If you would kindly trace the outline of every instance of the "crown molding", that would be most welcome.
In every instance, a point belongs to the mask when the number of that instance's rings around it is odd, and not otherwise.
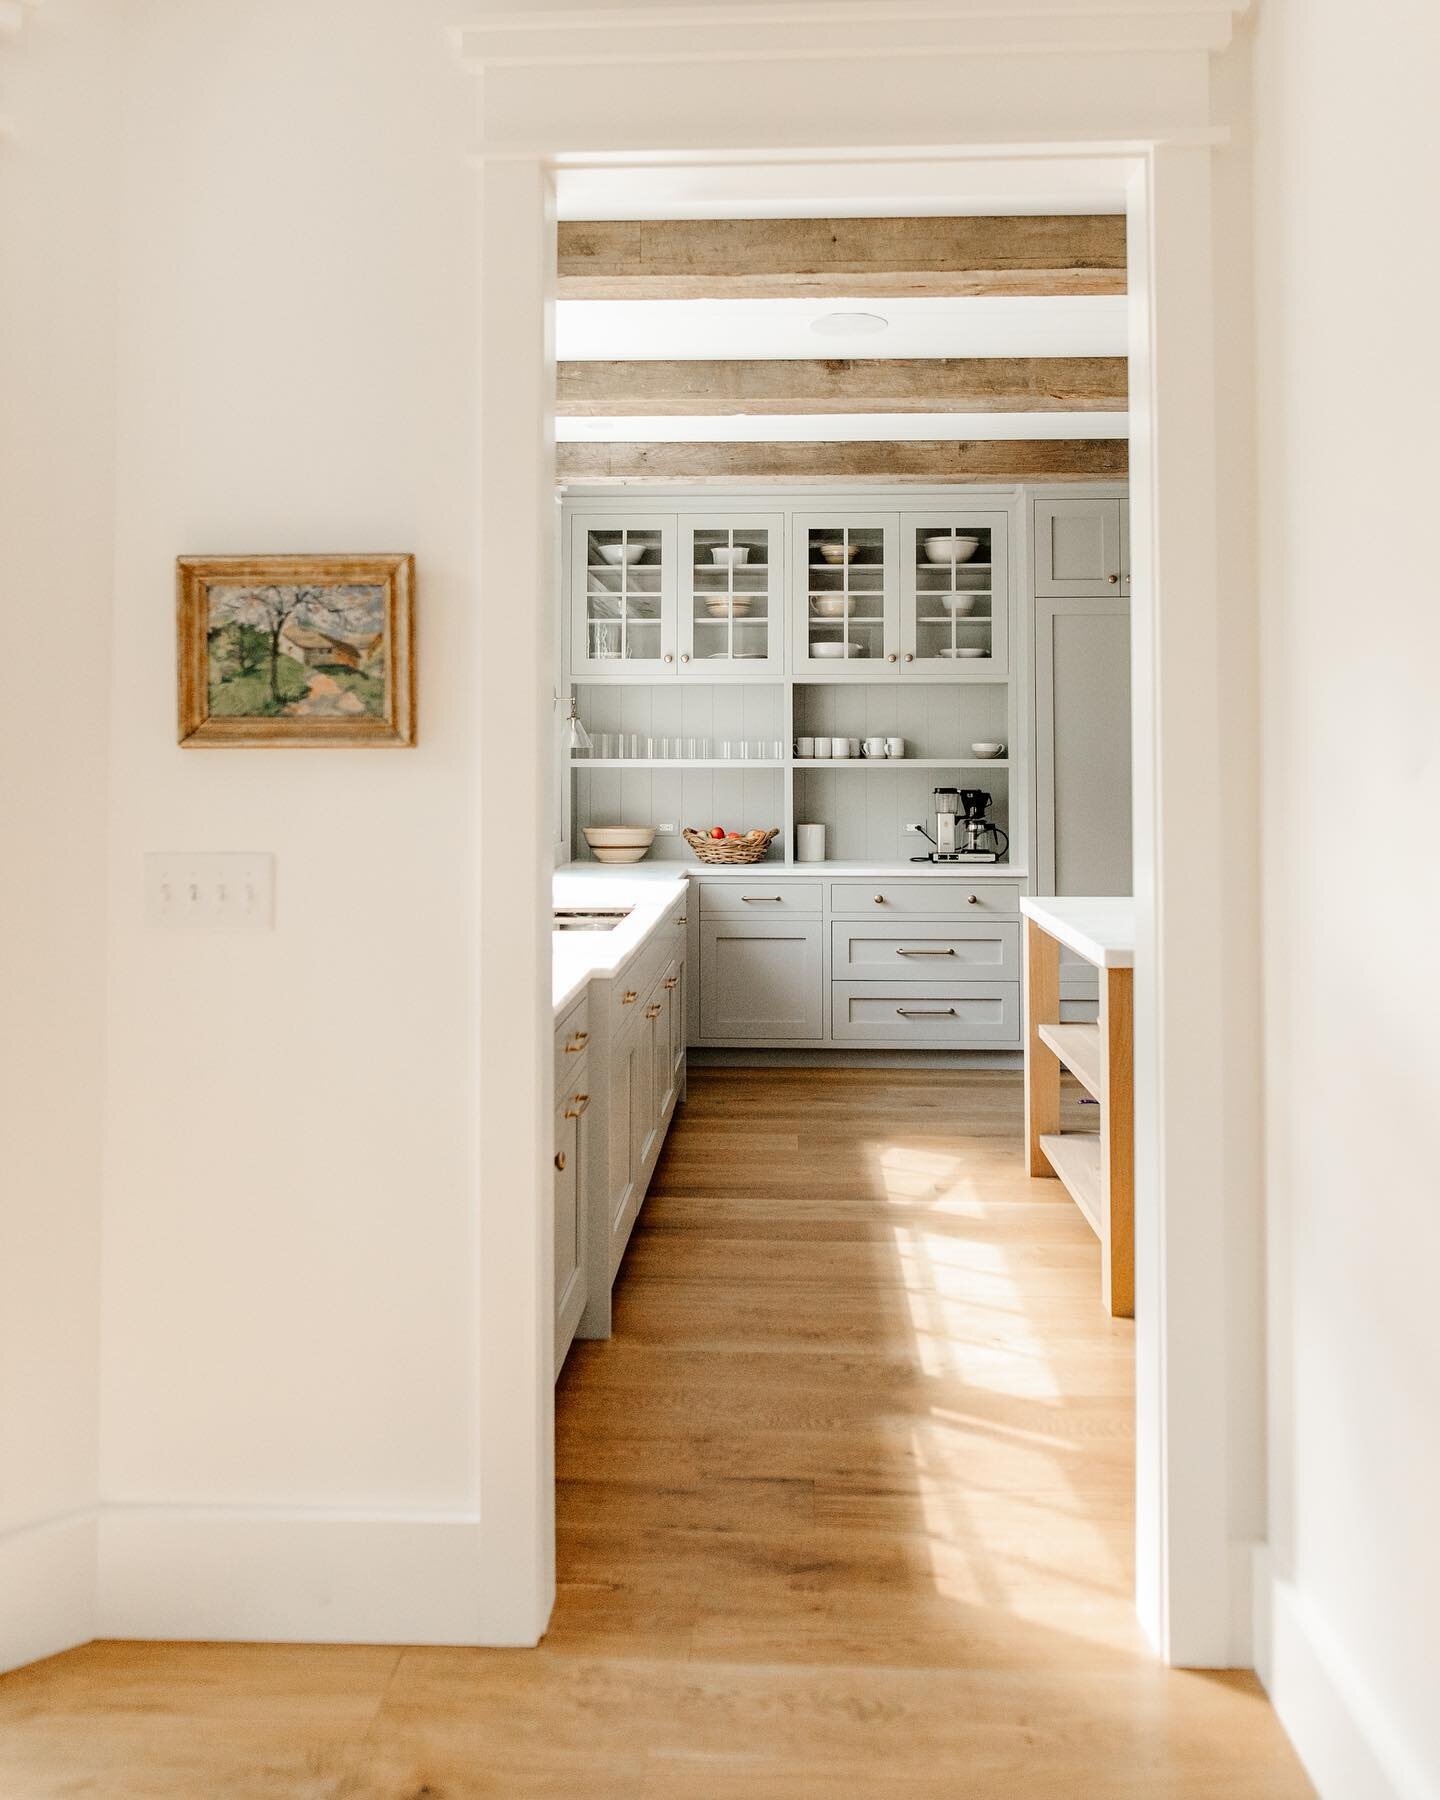
[[[641,5],[622,1],[583,8],[567,5],[491,12],[457,27],[452,36],[465,61],[479,69],[804,60],[876,59],[898,61],[941,54],[1016,55],[1145,52],[1220,52],[1230,44],[1236,21],[1248,11],[1252,0],[893,0],[881,10],[870,0],[776,0],[762,8],[736,0],[695,0],[694,4]]]

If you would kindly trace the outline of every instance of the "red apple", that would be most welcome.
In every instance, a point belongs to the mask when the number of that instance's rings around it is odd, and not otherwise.
[[[722,840],[727,836],[724,828],[716,826],[709,834],[712,839],[718,840]]]

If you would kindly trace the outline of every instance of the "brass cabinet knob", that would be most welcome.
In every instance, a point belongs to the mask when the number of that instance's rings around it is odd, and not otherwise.
[[[908,664],[914,661],[914,654],[906,652],[904,658],[904,659]]]
[[[673,663],[674,657],[672,653],[665,653],[662,660],[667,664]]]
[[[680,659],[681,663],[688,663],[691,659],[689,653],[682,653]]]
[[[634,1003],[638,1000],[638,990],[625,990],[622,995],[622,1004],[627,1006]]]
[[[678,987],[679,981],[679,976],[673,976],[665,979],[662,985],[668,991],[672,991]]]
[[[885,904],[886,900],[884,894],[877,894],[873,896],[873,903],[877,904]]]
[[[663,1010],[660,1004],[656,1003],[647,1007],[644,1015],[647,1019],[652,1021],[658,1018]]]
[[[573,1054],[582,1051],[588,1043],[589,1035],[588,1031],[578,1031],[572,1035],[571,1040],[565,1045],[565,1054]]]
[[[563,1172],[568,1164],[564,1151],[556,1151],[554,1158],[554,1163],[557,1170]]]
[[[1107,575],[1106,580],[1109,585],[1114,585],[1118,584],[1120,577],[1117,572]]]
[[[979,903],[979,895],[972,893],[967,896],[968,903],[973,905]]]
[[[591,1096],[587,1093],[577,1093],[572,1096],[572,1105],[566,1108],[563,1116],[568,1119],[580,1117],[587,1110]]]
[[[683,914],[678,916],[676,923],[682,925],[688,924],[688,915]]]
[[[894,664],[897,660],[896,653],[891,652],[886,654],[886,661]]]

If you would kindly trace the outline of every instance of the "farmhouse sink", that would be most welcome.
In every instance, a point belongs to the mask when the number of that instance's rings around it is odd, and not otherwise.
[[[614,909],[584,908],[556,908],[553,913],[553,930],[558,931],[587,931],[594,932],[611,930],[628,917],[632,909],[627,907]]]

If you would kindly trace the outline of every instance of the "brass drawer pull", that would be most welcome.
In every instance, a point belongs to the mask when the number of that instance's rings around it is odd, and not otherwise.
[[[565,1054],[578,1053],[584,1049],[588,1043],[590,1034],[586,1031],[577,1031],[565,1047]]]
[[[625,990],[622,995],[622,1004],[627,1006],[636,1002],[639,996],[637,990]]]
[[[572,1097],[573,1105],[565,1109],[563,1116],[568,1119],[578,1118],[586,1111],[590,1103],[591,1096],[587,1093],[577,1093]]]
[[[676,923],[683,925],[688,924],[688,915],[682,914],[678,916]]]
[[[668,991],[673,991],[679,986],[679,976],[673,976],[665,979],[662,985]]]
[[[910,1018],[942,1018],[959,1016],[953,1007],[940,1010],[897,1007],[896,1011],[899,1016]]]
[[[954,957],[957,953],[953,947],[939,948],[903,948],[897,948],[896,954],[903,957]]]
[[[661,1005],[657,1003],[646,1007],[644,1016],[648,1019],[653,1021],[659,1017],[663,1009]]]
[[[567,1165],[567,1160],[564,1151],[556,1151],[554,1158],[555,1168],[559,1171],[564,1171]]]
[[[768,896],[758,896],[742,895],[741,898],[743,903],[782,903],[784,898],[780,895]]]

